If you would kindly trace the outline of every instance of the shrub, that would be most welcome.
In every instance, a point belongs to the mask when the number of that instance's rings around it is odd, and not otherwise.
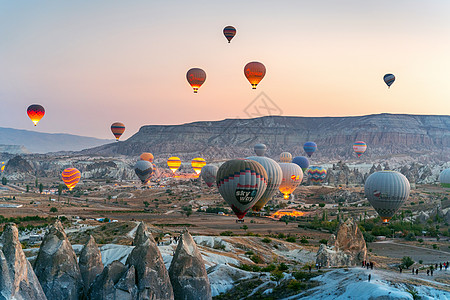
[[[409,232],[405,238],[405,240],[410,241],[415,241],[416,239],[416,237],[413,232],[410,232],[410,234]]]
[[[263,262],[263,260],[261,256],[257,255],[252,255],[250,258],[254,263],[259,264]]]
[[[55,213],[58,211],[56,207],[51,207],[50,210],[50,212]]]
[[[302,237],[300,241],[302,244],[307,244],[310,242],[304,237]]]
[[[319,203],[319,207],[323,207],[321,208],[325,207],[325,203]]]
[[[293,236],[291,236],[287,238],[286,241],[288,242],[295,243],[296,242],[296,238]]]
[[[280,271],[286,271],[290,268],[284,263],[281,263],[278,267],[277,269]]]
[[[425,241],[421,238],[419,238],[418,241],[419,243],[423,243]]]
[[[262,243],[271,243],[271,239],[266,237],[260,241],[264,242]]]
[[[321,244],[325,244],[325,246],[328,242],[328,240],[326,239],[322,239],[318,242]]]
[[[225,232],[221,232],[220,235],[221,236],[233,236],[234,235],[232,231],[223,231]]]

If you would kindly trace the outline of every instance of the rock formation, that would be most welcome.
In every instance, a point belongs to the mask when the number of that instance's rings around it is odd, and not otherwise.
[[[139,246],[143,244],[149,239],[149,235],[151,235],[146,224],[144,222],[140,222],[140,223],[136,231],[135,237],[133,243],[134,246]]]
[[[367,250],[365,241],[362,233],[353,219],[349,218],[346,222],[340,224],[336,236],[332,235],[327,245],[321,245],[317,253],[316,262],[322,266],[329,267],[354,266],[359,265],[364,260],[366,260]]]
[[[136,232],[135,242],[138,244],[129,255],[127,259],[126,264],[131,267],[133,265],[136,270],[136,280],[138,288],[138,295],[139,299],[174,299],[172,287],[167,269],[166,268],[163,259],[151,234],[145,230]],[[144,228],[145,224],[141,224],[143,230]]]
[[[192,237],[187,230],[181,235],[181,237],[169,269],[169,274],[173,289],[175,299],[192,300],[203,300],[212,299],[211,293],[211,289],[204,262],[200,253]]]
[[[19,240],[17,227],[11,223],[5,226],[1,239],[3,247],[0,251],[0,299],[35,300],[47,299],[37,278],[33,270],[31,265],[26,258]]]
[[[77,300],[83,297],[83,282],[77,260],[76,256],[60,222],[58,219],[50,228],[45,236],[38,253],[34,266],[34,270],[45,294],[49,300]]]
[[[99,273],[100,274],[103,270],[103,265],[100,251],[93,237],[91,235],[88,240],[85,244],[80,254],[79,259],[79,266],[81,274],[84,284],[84,288],[86,295],[89,287]]]

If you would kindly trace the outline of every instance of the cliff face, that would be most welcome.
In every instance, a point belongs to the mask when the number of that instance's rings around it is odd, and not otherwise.
[[[375,158],[392,155],[432,155],[433,159],[443,161],[449,158],[450,149],[450,116],[401,115],[385,114],[374,115],[351,117],[319,117],[315,118],[272,116],[250,119],[229,119],[221,121],[207,122],[197,122],[188,124],[164,126],[144,126],[134,135],[126,141],[85,150],[83,154],[100,154],[107,155],[116,154],[131,155],[135,156],[150,149],[155,154],[159,156],[167,156],[175,153],[182,158],[191,158],[195,155],[201,155],[208,159],[233,157],[250,155],[253,151],[253,145],[258,142],[265,143],[268,147],[267,156],[276,157],[283,151],[289,151],[295,155],[304,155],[302,144],[307,141],[315,141],[318,145],[318,151],[313,155],[317,159],[342,159],[354,156],[352,148],[353,141],[364,140],[370,146],[363,156]]]

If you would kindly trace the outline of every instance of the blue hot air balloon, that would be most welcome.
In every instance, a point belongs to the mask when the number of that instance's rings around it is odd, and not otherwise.
[[[395,80],[395,76],[392,74],[385,74],[383,78],[384,81],[388,87],[389,89],[392,84],[393,84]]]
[[[309,142],[311,141],[307,142],[306,142],[303,147],[304,151],[306,152],[309,157],[317,150],[317,144],[314,142]]]
[[[304,156],[298,156],[293,158],[292,163],[294,163],[301,167],[303,172],[308,168],[310,164],[308,158]]]

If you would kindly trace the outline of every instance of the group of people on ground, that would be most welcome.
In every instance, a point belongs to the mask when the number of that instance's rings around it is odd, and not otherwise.
[[[370,261],[363,260],[362,263],[362,268],[365,268],[369,269],[369,268],[373,270],[374,264],[373,262],[368,262]]]
[[[449,266],[449,262],[445,262],[443,263],[437,263],[434,265],[430,265],[430,267],[426,269],[427,276],[433,276],[433,273],[434,271],[439,269],[441,272],[444,268],[446,272]],[[412,274],[418,275],[419,273],[419,268],[412,268]],[[400,273],[402,273],[402,268],[400,265],[399,268]]]

